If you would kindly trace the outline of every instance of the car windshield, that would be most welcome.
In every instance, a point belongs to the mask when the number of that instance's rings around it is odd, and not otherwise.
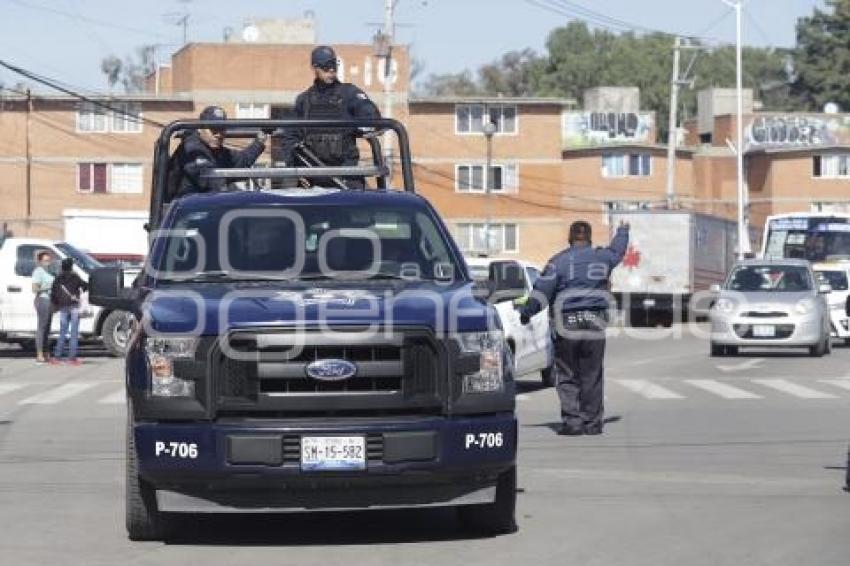
[[[367,279],[454,279],[459,272],[444,236],[427,210],[388,206],[360,209],[341,206],[298,205],[286,209],[250,208],[235,210],[216,208],[187,211],[172,224],[164,236],[165,244],[158,268],[161,279]]]
[[[55,246],[68,256],[72,258],[76,264],[80,266],[86,273],[90,273],[95,269],[103,267],[103,264],[86,253],[65,242],[59,243]]]
[[[818,277],[830,285],[833,291],[844,291],[848,290],[848,281],[847,272],[838,270],[822,270],[817,272]]]
[[[728,279],[726,287],[729,290],[744,292],[793,292],[810,291],[812,287],[812,282],[807,268],[803,266],[789,265],[755,265],[751,266],[740,266],[734,269]]]

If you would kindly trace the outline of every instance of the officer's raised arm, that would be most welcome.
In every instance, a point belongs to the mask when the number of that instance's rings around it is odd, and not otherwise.
[[[612,239],[608,247],[601,250],[605,252],[606,258],[612,269],[618,265],[622,261],[627,249],[629,241],[629,224],[621,221],[618,227],[615,235]]]

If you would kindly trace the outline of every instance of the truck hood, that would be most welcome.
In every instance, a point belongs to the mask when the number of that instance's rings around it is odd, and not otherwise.
[[[308,288],[247,286],[212,284],[163,288],[151,291],[143,306],[144,320],[155,332],[200,335],[218,335],[228,330],[264,327],[316,327],[324,324],[346,326],[378,324],[386,325],[427,327],[437,333],[457,331],[478,331],[500,327],[495,310],[473,296],[471,283],[440,284],[431,282],[400,284],[393,283],[363,286],[346,285]]]

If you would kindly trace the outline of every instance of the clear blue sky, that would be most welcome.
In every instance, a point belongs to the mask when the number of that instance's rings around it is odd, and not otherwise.
[[[165,15],[189,11],[189,41],[219,41],[226,25],[238,29],[247,17],[297,17],[310,10],[316,14],[320,42],[368,42],[375,30],[368,23],[382,22],[384,0],[0,0],[0,58],[89,90],[101,90],[106,83],[100,71],[100,60],[111,52],[123,58],[139,45],[153,43],[171,44],[173,50],[182,39],[182,31]],[[496,58],[505,51],[530,47],[543,52],[548,31],[569,21],[570,16],[557,14],[523,0],[397,0],[398,41],[412,45],[414,55],[425,62],[425,74],[473,69]],[[574,15],[581,6],[628,24],[668,31],[714,37],[723,41],[734,41],[734,13],[720,0],[535,0]],[[793,46],[797,17],[810,14],[823,0],[749,0],[745,6],[744,35],[746,45]],[[0,70],[0,81],[11,85],[19,79],[5,70]]]

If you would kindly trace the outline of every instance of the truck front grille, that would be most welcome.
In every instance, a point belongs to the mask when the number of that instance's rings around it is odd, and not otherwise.
[[[301,331],[299,336],[290,330],[235,331],[216,347],[211,358],[210,375],[217,394],[216,407],[219,411],[258,412],[305,414],[368,412],[383,411],[397,413],[437,410],[442,408],[447,388],[446,357],[440,344],[429,331],[420,329],[395,330],[391,335],[338,331],[329,333]],[[323,360],[343,360],[356,366],[355,376],[337,381],[324,381],[308,376],[307,368],[311,363]]]

